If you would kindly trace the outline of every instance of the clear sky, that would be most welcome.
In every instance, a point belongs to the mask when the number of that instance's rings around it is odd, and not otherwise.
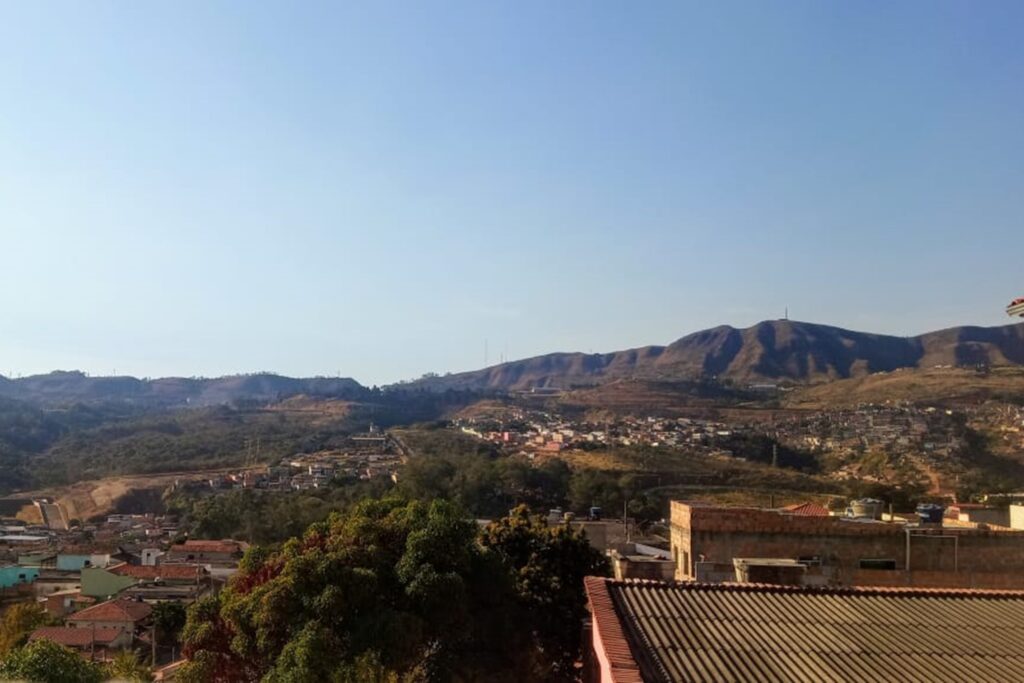
[[[608,351],[671,340],[718,323],[742,326],[783,315],[867,331],[910,334],[953,325],[1009,323],[1002,309],[1024,286],[1024,2],[982,2],[764,2],[296,2],[40,2],[0,2],[0,374],[62,369],[144,376],[218,374],[265,370],[297,375],[342,373],[369,384],[482,366],[486,339],[490,362],[559,350]]]

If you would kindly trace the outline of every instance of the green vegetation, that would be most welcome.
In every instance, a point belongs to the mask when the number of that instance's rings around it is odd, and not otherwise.
[[[38,640],[23,647],[14,650],[0,662],[0,680],[12,680],[29,681],[33,683],[100,683],[109,677],[106,668],[98,664],[86,660],[72,650],[47,640]]]
[[[222,593],[193,605],[182,638],[190,661],[181,674],[184,681],[319,681],[574,680],[571,664],[579,655],[579,619],[584,608],[582,576],[607,572],[605,561],[580,534],[566,527],[550,528],[521,509],[483,531],[455,505],[446,501],[407,503],[398,498],[364,501],[348,513],[314,525],[274,554],[256,547],[245,556],[240,573]]]
[[[36,603],[15,603],[6,609],[0,622],[0,656],[4,656],[15,648],[24,644],[32,631],[46,623],[48,614]]]
[[[287,491],[235,490],[220,493],[206,492],[175,492],[166,497],[165,503],[169,512],[179,515],[183,526],[193,538],[234,538],[262,544],[277,543],[301,534],[309,525],[326,519],[331,512],[346,509],[363,498],[381,495],[391,487],[389,479],[351,484],[342,484],[328,489],[298,492]]]
[[[74,433],[63,439],[33,461],[35,477],[44,485],[99,478],[111,475],[165,472],[241,465],[254,453],[258,440],[260,460],[267,462],[295,452],[332,447],[352,429],[345,418],[325,421],[281,411],[240,409],[227,406],[152,414]]]
[[[113,659],[107,666],[108,675],[118,681],[147,682],[153,680],[149,667],[144,664],[140,656],[136,651],[128,650],[122,650],[115,655]],[[170,603],[157,603],[161,605]]]
[[[39,408],[23,402],[0,399],[0,491],[59,485],[114,475],[156,473],[241,465],[253,456],[258,442],[260,460],[266,462],[292,453],[333,447],[362,425],[358,416],[339,415],[325,417],[318,413],[229,406],[148,412],[118,404],[78,404],[65,408]]]

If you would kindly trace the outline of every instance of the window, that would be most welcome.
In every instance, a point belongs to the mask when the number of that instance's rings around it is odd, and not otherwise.
[[[689,555],[688,551],[683,551],[683,562],[682,571],[683,575],[690,576],[690,564]]]
[[[821,566],[822,562],[820,556],[800,556],[797,560],[798,562],[807,566]]]
[[[896,570],[897,567],[895,559],[861,559],[859,563],[860,569],[887,570]]]

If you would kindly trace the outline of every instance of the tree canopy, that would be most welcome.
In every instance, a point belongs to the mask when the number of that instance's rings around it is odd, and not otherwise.
[[[107,678],[107,671],[100,665],[87,661],[72,650],[47,640],[37,640],[23,647],[11,651],[0,664],[0,680],[11,680],[30,681],[34,683],[99,683]]]
[[[240,570],[227,589],[192,606],[182,639],[190,663],[183,669],[183,681],[237,681],[261,679],[271,681],[470,681],[573,680],[584,601],[582,576],[607,571],[605,562],[580,533],[565,527],[551,528],[522,510],[482,531],[459,507],[449,501],[415,502],[392,498],[364,501],[349,512],[310,526],[301,538],[290,539],[278,553],[255,548],[245,556]]]

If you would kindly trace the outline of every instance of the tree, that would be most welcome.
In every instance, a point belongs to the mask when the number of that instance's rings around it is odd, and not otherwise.
[[[289,540],[280,551],[250,550],[229,586],[218,595],[200,600],[190,608],[182,639],[188,662],[180,674],[185,681],[380,681],[467,681],[576,680],[585,603],[583,576],[607,574],[607,563],[581,533],[566,526],[549,527],[523,508],[481,531],[461,507],[447,501],[421,502],[392,498],[364,501],[349,512],[311,526],[302,537]]]
[[[99,683],[107,678],[106,672],[103,667],[95,663],[87,661],[74,651],[50,641],[41,639],[14,650],[0,663],[0,680],[20,680],[35,683]]]
[[[491,523],[482,531],[481,544],[498,554],[513,577],[517,596],[526,613],[540,657],[541,670],[547,680],[572,680],[575,675],[575,662],[579,659],[581,648],[581,624],[586,612],[586,599],[583,587],[584,576],[609,575],[608,561],[590,545],[584,534],[568,525],[548,526],[543,517],[531,515],[525,506],[519,506],[507,517]]]
[[[25,643],[30,633],[46,622],[47,616],[44,610],[36,603],[23,602],[12,605],[4,612],[3,617],[0,621],[0,656],[4,655],[13,649]]]
[[[122,650],[115,657],[108,667],[110,675],[118,680],[129,681],[152,681],[152,676],[148,667],[143,664],[137,652],[129,650]]]
[[[157,644],[165,646],[178,644],[181,632],[187,622],[187,614],[184,604],[173,602],[160,602],[153,605],[152,620],[156,630]]]

